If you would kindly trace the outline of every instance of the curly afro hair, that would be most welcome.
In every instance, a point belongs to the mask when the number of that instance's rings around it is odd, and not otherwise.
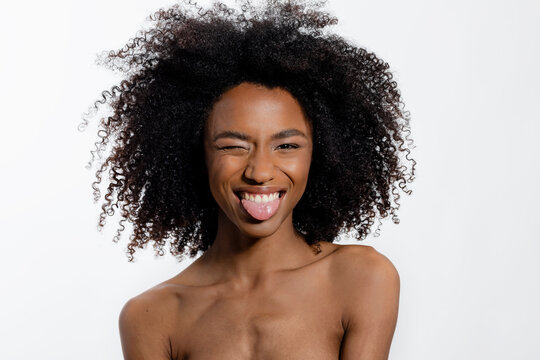
[[[399,189],[410,195],[406,184],[414,179],[415,161],[409,157],[413,143],[410,136],[409,118],[388,64],[366,49],[352,45],[339,36],[326,31],[327,26],[337,23],[337,19],[321,9],[325,2],[267,0],[264,4],[255,5],[248,0],[241,1],[239,10],[215,1],[210,8],[204,9],[191,0],[186,0],[167,9],[161,9],[148,17],[149,27],[140,31],[121,49],[101,55],[102,64],[125,75],[118,85],[103,92],[91,109],[95,111],[106,103],[112,111],[100,119],[98,135],[89,165],[112,144],[110,154],[96,172],[97,180],[92,183],[95,201],[99,201],[102,173],[109,168],[109,182],[97,228],[102,230],[106,218],[119,209],[121,217],[114,241],[118,241],[126,220],[134,225],[126,253],[131,262],[136,248],[144,248],[152,240],[156,255],[163,255],[165,245],[169,244],[171,253],[181,260],[186,253],[193,257],[209,248],[215,238],[217,229],[217,205],[210,193],[204,166],[202,141],[205,122],[213,105],[222,93],[243,82],[285,89],[299,101],[313,129],[313,153],[306,191],[293,211],[293,225],[311,246],[321,241],[333,242],[340,234],[354,232],[355,239],[362,240],[370,233],[375,219],[391,215],[394,223],[400,223],[395,211],[399,208]],[[88,125],[87,113],[81,126]]]

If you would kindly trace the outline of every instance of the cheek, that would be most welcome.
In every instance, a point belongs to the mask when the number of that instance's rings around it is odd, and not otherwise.
[[[228,174],[232,172],[238,171],[238,169],[242,167],[244,162],[240,157],[224,156],[214,158],[210,165],[210,172],[211,172],[217,175]]]
[[[215,187],[223,187],[228,181],[232,180],[233,176],[241,170],[243,165],[243,161],[238,158],[223,156],[217,156],[211,160],[208,164],[208,170],[209,182]]]
[[[303,156],[297,157],[293,159],[285,159],[281,161],[281,168],[293,181],[297,182],[301,182],[306,181],[308,176],[311,162],[311,157],[308,153]]]

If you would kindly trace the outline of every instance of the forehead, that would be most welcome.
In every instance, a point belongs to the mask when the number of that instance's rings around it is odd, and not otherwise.
[[[249,133],[254,136],[270,134],[283,129],[295,128],[310,135],[309,125],[298,102],[288,91],[278,88],[269,89],[260,85],[248,83],[243,83],[225,92],[215,104],[209,117],[207,125],[207,135],[211,136],[218,132],[226,130],[234,130]]]

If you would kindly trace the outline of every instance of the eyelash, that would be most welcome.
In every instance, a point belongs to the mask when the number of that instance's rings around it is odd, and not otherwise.
[[[279,145],[278,147],[283,146],[291,146],[287,149],[292,149],[290,148],[295,149],[299,147],[299,146],[295,144],[281,144],[283,145]]]
[[[299,148],[300,147],[296,144],[281,144],[283,145],[279,145],[278,148],[282,146],[290,146],[284,150],[286,150]],[[227,146],[219,148],[219,150],[224,150],[236,148],[242,148],[243,150],[243,147],[239,146]]]

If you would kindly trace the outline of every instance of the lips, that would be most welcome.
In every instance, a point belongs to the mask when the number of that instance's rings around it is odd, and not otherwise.
[[[236,196],[237,201],[244,211],[253,218],[264,221],[273,216],[277,212],[282,199],[286,192],[286,188],[273,186],[274,187],[262,187],[244,186],[232,189]],[[268,198],[268,195],[274,194],[279,192],[279,197],[271,201],[272,197]],[[261,196],[266,195],[264,198],[269,200],[265,202],[261,202]]]
[[[236,188],[235,189],[234,187],[233,192],[238,193],[246,192],[254,194],[259,194],[261,195],[266,194],[266,195],[277,192],[284,193],[287,189],[286,187],[270,186],[265,187],[245,186],[241,186]]]
[[[287,190],[287,187],[275,187],[277,186],[269,187],[262,187],[246,186],[242,186],[233,189],[233,191],[236,196],[238,201],[241,202],[243,193],[246,193],[254,195],[269,195],[279,191],[279,198],[282,198]]]

